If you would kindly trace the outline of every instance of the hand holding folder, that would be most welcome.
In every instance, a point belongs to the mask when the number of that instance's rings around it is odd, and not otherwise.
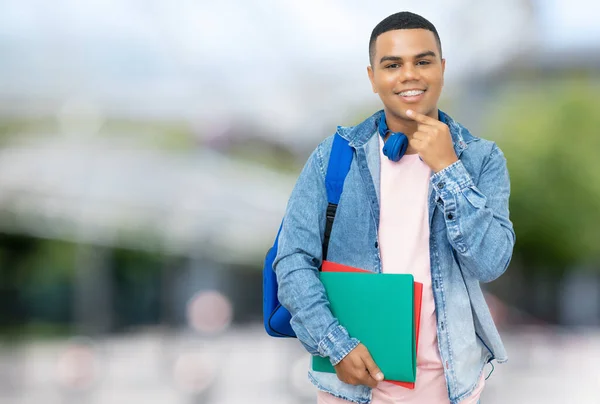
[[[359,339],[369,350],[374,360],[384,374],[387,381],[410,389],[414,388],[414,383],[416,376],[416,354],[418,337],[422,290],[422,284],[415,282],[411,274],[376,274],[360,269],[325,261],[322,268],[321,279],[327,292],[332,312],[347,329],[351,335]],[[328,358],[313,356],[313,371],[335,372]]]

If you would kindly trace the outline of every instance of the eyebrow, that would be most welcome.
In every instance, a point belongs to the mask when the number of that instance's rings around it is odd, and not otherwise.
[[[436,53],[432,51],[425,51],[414,56],[413,59],[418,59],[426,57],[436,57]],[[399,56],[383,56],[380,60],[380,64],[385,62],[388,61],[403,61],[403,58]]]

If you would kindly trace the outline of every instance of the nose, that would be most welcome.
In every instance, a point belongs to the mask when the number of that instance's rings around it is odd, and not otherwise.
[[[417,69],[414,65],[407,63],[402,66],[402,67],[399,79],[400,82],[415,81],[419,80],[419,73]]]

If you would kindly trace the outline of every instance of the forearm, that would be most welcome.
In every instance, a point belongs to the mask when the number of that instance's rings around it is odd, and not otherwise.
[[[291,324],[299,340],[311,354],[329,358],[332,364],[336,364],[358,345],[359,341],[349,336],[346,330],[332,314],[329,305],[324,288],[319,278],[316,268],[306,263],[300,251],[280,259],[277,263],[276,269],[279,286],[279,301],[292,315]]]

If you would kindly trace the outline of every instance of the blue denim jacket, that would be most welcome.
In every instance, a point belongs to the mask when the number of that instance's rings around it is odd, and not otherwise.
[[[479,282],[491,282],[505,271],[511,259],[515,238],[508,207],[510,187],[505,157],[495,143],[472,136],[467,129],[440,111],[440,119],[448,125],[459,161],[431,176],[429,190],[430,254],[432,286],[437,316],[437,336],[451,403],[455,404],[470,395],[476,386],[487,363],[495,359],[499,363],[507,361],[507,355],[484,298]],[[278,299],[292,314],[291,324],[299,340],[310,354],[328,357],[334,366],[359,344],[331,313],[324,288],[319,278],[327,199],[324,182],[333,136],[318,145],[306,163],[292,192],[284,219],[274,266],[279,286]],[[380,210],[380,157],[376,126],[382,110],[355,127],[338,127],[337,133],[349,141],[356,153],[345,182],[330,239],[328,260],[381,273],[381,259],[377,241]],[[371,403],[371,389],[365,386],[353,386],[340,381],[335,374],[310,371],[309,378],[315,386],[336,396],[358,403]]]

